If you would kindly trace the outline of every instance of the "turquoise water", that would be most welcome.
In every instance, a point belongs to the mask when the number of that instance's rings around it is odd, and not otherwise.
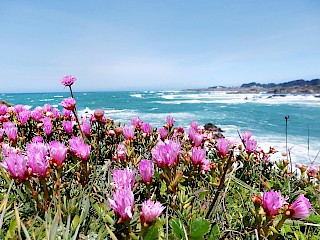
[[[94,109],[101,108],[105,110],[107,116],[117,121],[129,123],[132,117],[140,116],[143,121],[151,123],[153,127],[162,127],[165,117],[169,114],[175,118],[177,126],[187,127],[191,121],[196,121],[201,125],[210,122],[222,128],[226,137],[231,138],[238,138],[238,132],[250,130],[263,149],[272,146],[284,153],[285,139],[285,116],[289,115],[288,126],[288,143],[293,161],[307,163],[315,158],[320,150],[320,98],[309,95],[305,96],[274,96],[266,94],[228,94],[224,92],[194,92],[172,91],[134,91],[130,92],[89,92],[74,93],[77,103],[78,114],[92,113]],[[15,94],[0,94],[1,99],[13,104],[24,104],[32,108],[46,104],[50,104],[61,109],[59,105],[62,99],[69,96],[68,92],[60,93],[37,93]],[[319,155],[316,162],[320,162]]]

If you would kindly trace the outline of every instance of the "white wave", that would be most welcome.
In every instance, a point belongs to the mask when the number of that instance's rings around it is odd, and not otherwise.
[[[181,94],[160,94],[161,98],[165,99],[170,101],[157,101],[157,103],[164,104],[200,103],[210,103],[233,104],[258,103],[270,105],[288,104],[311,105],[320,105],[320,98],[316,97],[312,95],[276,95],[260,93],[256,94],[241,94],[221,92],[190,93],[186,93],[182,92]]]
[[[141,98],[142,98],[142,94],[131,94],[130,96],[132,97]]]
[[[65,96],[56,95],[52,97],[56,98],[63,98]]]
[[[47,102],[54,101],[54,99],[41,99],[38,101],[43,102]]]
[[[33,107],[30,105],[24,105],[25,108],[29,110],[30,109]]]

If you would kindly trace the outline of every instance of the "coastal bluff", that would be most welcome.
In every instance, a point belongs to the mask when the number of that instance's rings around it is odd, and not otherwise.
[[[223,91],[235,93],[258,93],[281,94],[313,94],[318,96],[320,93],[320,79],[316,79],[308,80],[298,79],[300,80],[295,80],[287,82],[281,83],[273,83],[263,84],[255,82],[247,83],[240,85],[242,86],[236,87],[215,86],[211,87],[198,89],[187,89],[184,91]]]

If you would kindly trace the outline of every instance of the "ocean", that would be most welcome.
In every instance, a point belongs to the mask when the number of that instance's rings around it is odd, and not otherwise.
[[[222,92],[164,91],[120,91],[118,92],[74,92],[74,96],[77,102],[77,108],[79,115],[92,113],[95,109],[100,108],[105,110],[106,116],[120,122],[130,123],[130,118],[138,116],[145,122],[149,122],[152,126],[158,128],[164,125],[166,115],[172,115],[176,121],[174,125],[184,127],[186,131],[190,122],[195,121],[202,125],[210,122],[223,129],[225,137],[239,139],[238,132],[250,130],[262,149],[268,150],[270,145],[280,152],[271,159],[276,160],[282,158],[281,153],[285,153],[286,139],[286,125],[285,116],[289,116],[287,132],[288,145],[292,161],[308,164],[316,160],[316,164],[320,164],[320,125],[320,98],[310,95],[280,95],[276,96],[264,93],[258,94],[241,94]],[[10,93],[0,94],[0,99],[13,104],[25,104],[31,109],[37,106],[49,104],[62,110],[60,103],[64,97],[69,97],[69,92],[61,92],[57,93]]]

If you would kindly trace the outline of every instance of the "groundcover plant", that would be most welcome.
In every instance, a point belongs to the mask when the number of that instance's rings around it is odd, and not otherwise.
[[[77,116],[77,105],[72,89],[77,79],[70,75],[65,75],[60,82],[70,90],[70,97],[63,99],[61,103],[62,111],[48,104],[29,110],[23,105],[8,106],[0,104],[0,239],[7,239],[319,239],[320,224],[319,207],[320,203],[319,166],[298,164],[294,167],[286,154],[275,162],[270,161],[270,157],[277,149],[261,149],[249,130],[239,135],[239,139],[218,138],[214,132],[207,130],[190,119],[190,126],[187,130],[175,125],[174,116],[167,116],[162,127],[156,128],[137,116],[128,124],[116,122],[106,117],[102,109],[96,109],[92,115]]]

